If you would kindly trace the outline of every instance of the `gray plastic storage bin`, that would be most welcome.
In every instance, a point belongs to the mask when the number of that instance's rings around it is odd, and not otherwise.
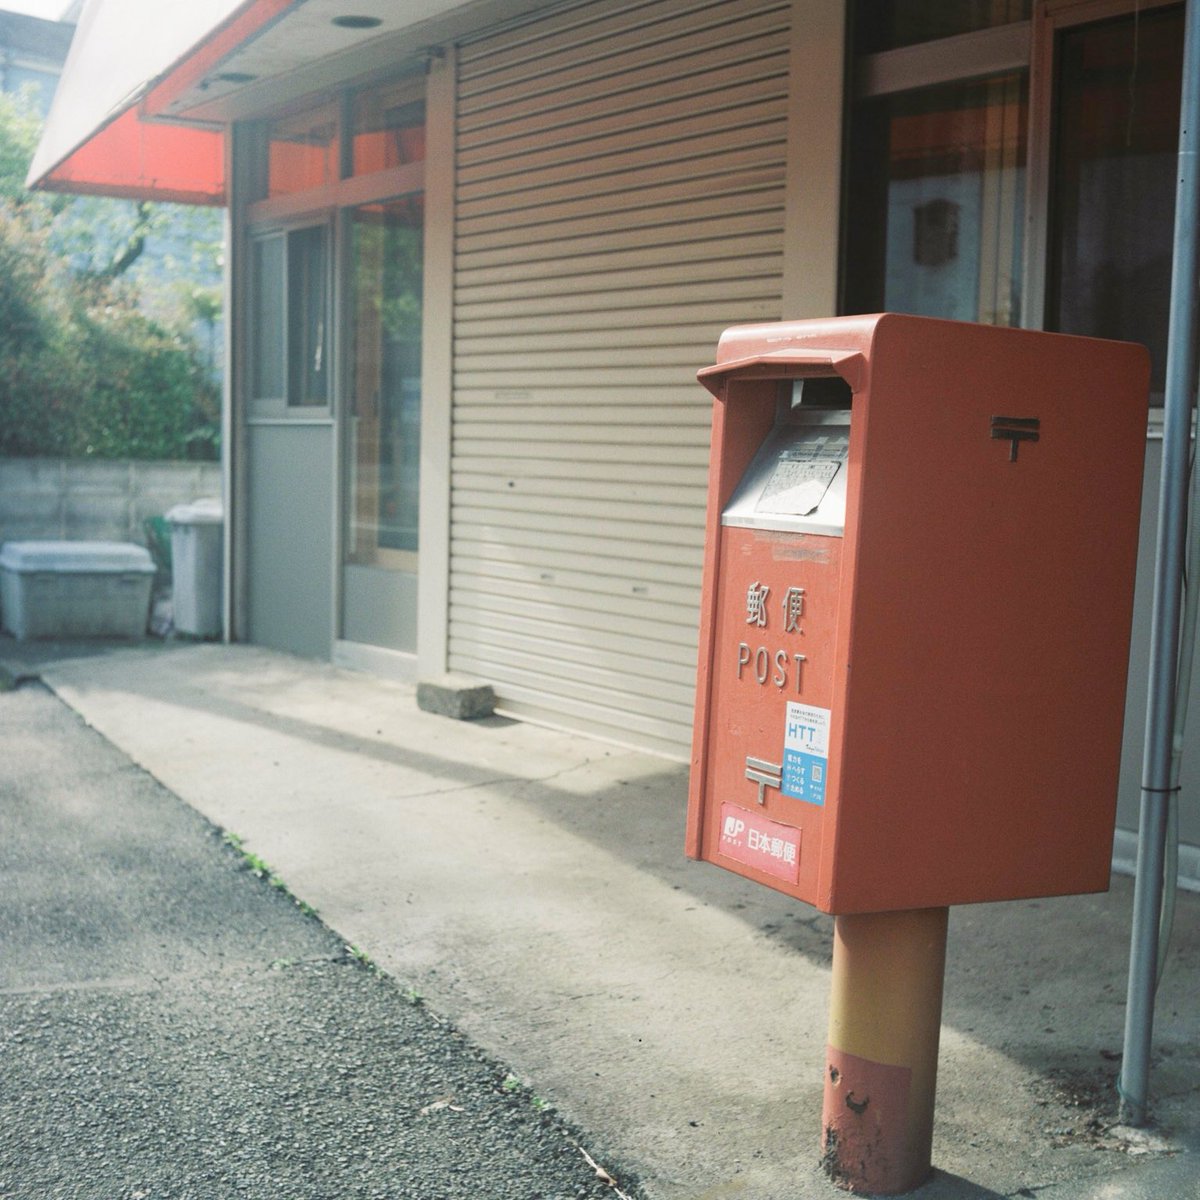
[[[0,606],[4,628],[19,640],[43,638],[106,637],[138,638],[144,636],[155,568],[147,550],[132,543],[31,541],[5,543],[0,552]]]
[[[173,621],[177,632],[198,637],[217,637],[222,631],[223,508],[219,500],[204,499],[173,507],[165,515],[172,528]]]

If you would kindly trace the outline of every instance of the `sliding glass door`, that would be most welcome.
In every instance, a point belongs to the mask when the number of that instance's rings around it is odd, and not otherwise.
[[[349,359],[343,433],[344,468],[341,638],[346,641],[413,654],[416,648],[421,387],[422,261],[423,197],[418,193],[348,211],[348,265]]]

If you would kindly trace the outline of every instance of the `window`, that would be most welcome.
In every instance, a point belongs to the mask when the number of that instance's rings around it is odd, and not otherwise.
[[[425,108],[423,98],[412,81],[402,81],[388,87],[364,89],[353,98],[351,174],[358,176],[421,161],[425,158]]]
[[[425,77],[415,76],[374,84],[240,131],[238,168],[250,198],[242,212],[246,228],[249,324],[245,381],[250,425],[326,426],[309,434],[329,447],[338,507],[334,612],[336,640],[353,655],[415,654],[417,646],[424,277]]]
[[[1183,9],[1167,8],[1064,29],[1057,35],[1057,109],[1053,136],[1045,327],[1059,331],[1140,341],[1151,349],[1153,393],[1164,391],[1182,70]]]
[[[849,311],[889,310],[1007,325],[1020,323],[1022,201],[1025,187],[1027,72],[1010,72],[978,80],[943,84],[876,99],[862,105],[856,116],[856,152],[851,182],[850,219],[854,233],[846,266],[846,300]]]
[[[328,401],[329,360],[328,277],[328,229],[323,225],[294,230],[287,235],[288,373],[288,404],[295,407],[326,406]]]
[[[931,3],[927,0],[859,0],[855,10],[854,42],[856,54],[861,55],[881,52],[970,33],[1029,19],[1033,0],[957,0],[953,3]]]
[[[1139,341],[1151,349],[1153,397],[1161,404],[1166,355],[1184,20],[1183,4],[1141,0],[1044,0],[1033,14],[1021,0],[931,5],[909,0],[856,0],[855,97],[851,110],[843,265],[843,311],[860,312],[887,309]]]
[[[407,565],[397,554],[418,550],[419,471],[421,408],[422,257],[424,204],[420,194],[381,204],[363,206],[350,213],[351,316],[347,446],[347,528],[345,538],[347,561],[356,563]]]
[[[285,235],[278,234],[255,239],[251,244],[251,277],[252,283],[251,306],[251,398],[255,401],[283,401],[287,396],[285,366],[285,329],[286,291],[284,271]]]
[[[321,224],[260,236],[251,241],[250,399],[260,414],[290,410],[311,410],[329,407],[329,307],[328,226]]]
[[[843,273],[843,306],[846,312],[897,311],[1013,326],[1021,321],[1023,215],[1026,177],[1029,78],[1026,43],[1012,36],[1012,20],[1027,16],[1028,4],[1018,0],[932,6],[903,0],[861,0],[856,10],[859,94],[851,115],[851,147],[847,210],[848,233]],[[942,39],[913,49],[913,44],[932,37]]]
[[[325,104],[315,109],[269,122],[264,131],[267,151],[265,192],[259,193],[274,197],[312,190],[335,182],[340,176],[340,159],[337,110],[334,104]]]
[[[252,137],[255,146],[251,187],[252,199],[257,202],[290,198],[317,197],[347,180],[424,163],[425,156],[425,108],[422,77],[410,77],[389,83],[373,85],[306,109],[255,124]]]
[[[405,195],[421,197],[424,183],[425,129],[424,77],[412,76],[371,86],[251,126],[245,133],[247,182],[251,198],[245,213],[249,230],[249,358],[246,381],[255,418],[331,416],[334,405],[333,353],[336,340],[332,326],[334,279],[344,272],[340,264],[357,256],[363,213],[391,213],[384,200]],[[419,242],[416,290],[406,283],[408,300],[420,306]],[[335,248],[334,230],[350,229],[351,246]],[[347,213],[344,223],[334,214]]]

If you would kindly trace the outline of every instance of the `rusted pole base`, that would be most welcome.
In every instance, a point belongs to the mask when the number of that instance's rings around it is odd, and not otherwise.
[[[946,907],[889,913],[839,916],[835,919],[830,1022],[823,1110],[822,1166],[838,1186],[860,1194],[892,1195],[913,1190],[929,1176],[948,913]]]

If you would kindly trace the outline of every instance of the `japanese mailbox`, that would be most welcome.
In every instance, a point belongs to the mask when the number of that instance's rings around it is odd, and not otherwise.
[[[722,335],[716,364],[699,373],[715,400],[687,851],[833,913],[864,913],[1103,890],[1109,877],[1126,680],[1145,435],[1148,355],[1136,345],[887,314],[734,328]]]

